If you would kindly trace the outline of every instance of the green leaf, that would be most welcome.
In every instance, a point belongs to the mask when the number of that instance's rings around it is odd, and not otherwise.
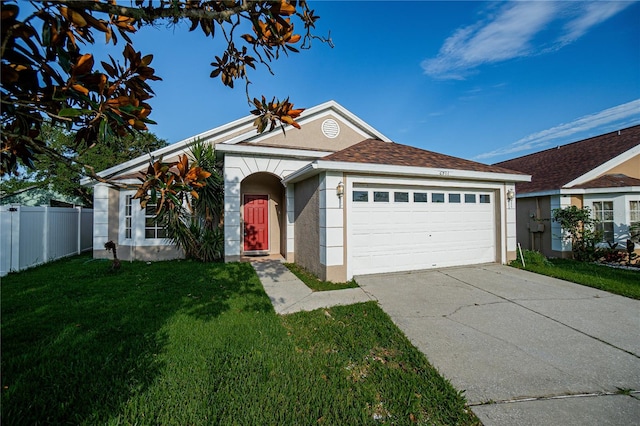
[[[62,108],[58,113],[59,116],[64,117],[78,117],[82,115],[86,114],[91,111],[82,109],[68,108]]]
[[[103,118],[100,123],[99,128],[99,140],[106,143],[106,137],[108,132],[107,127],[108,122],[106,118]]]

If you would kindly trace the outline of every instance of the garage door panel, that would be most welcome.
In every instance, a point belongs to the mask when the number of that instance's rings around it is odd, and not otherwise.
[[[494,196],[490,196],[491,203],[479,203],[479,194],[487,194],[487,191],[457,189],[452,191],[444,189],[431,190],[427,188],[423,192],[445,193],[445,203],[433,203],[430,195],[427,203],[414,203],[413,193],[409,193],[409,202],[393,203],[393,189],[385,188],[390,194],[390,202],[353,203],[349,212],[350,218],[348,227],[349,269],[353,275],[472,264],[496,261],[496,240]],[[448,203],[450,193],[476,193],[476,203]],[[372,201],[374,188],[369,188],[369,199]]]
[[[493,230],[468,230],[465,234],[465,238],[464,240],[466,244],[485,243],[486,246],[489,239],[494,238]]]
[[[369,241],[370,245],[373,246],[372,251],[375,250],[375,247],[381,248],[382,247],[388,246],[390,239],[391,241],[392,234],[388,233],[390,234],[384,233],[385,234],[380,233],[382,234],[373,234],[370,240]]]
[[[418,215],[416,215],[412,212],[408,211],[398,211],[400,212],[390,213],[390,214],[393,218],[394,225],[395,224],[409,223],[415,215],[416,219]]]

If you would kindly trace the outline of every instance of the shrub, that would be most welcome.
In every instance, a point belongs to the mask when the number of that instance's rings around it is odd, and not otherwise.
[[[574,259],[580,261],[594,261],[601,257],[601,252],[596,246],[601,240],[602,234],[595,229],[596,220],[592,217],[589,207],[579,208],[573,205],[562,209],[553,209],[553,220],[559,223],[563,229],[567,234],[564,238],[570,241]]]
[[[635,248],[635,243],[630,239],[629,238],[626,242],[627,261],[628,265],[632,265],[633,261],[638,258],[638,255],[634,252]]]
[[[609,263],[618,263],[625,260],[626,256],[625,252],[618,250],[619,243],[615,242],[607,242],[608,248],[601,250],[601,257],[597,260],[603,261]]]
[[[224,231],[222,225],[222,220],[224,185],[221,169],[221,165],[217,162],[213,146],[196,140],[190,149],[194,164],[212,174],[206,179],[206,185],[196,190],[198,196],[193,196],[190,206],[179,205],[174,208],[162,211],[158,219],[166,228],[168,239],[184,250],[186,257],[206,262],[216,261],[222,259],[224,255]]]
[[[522,253],[526,265],[545,266],[552,266],[551,262],[541,253],[537,251],[528,250],[524,250]],[[509,265],[517,267],[522,266],[522,261],[519,256],[518,259],[512,261]]]

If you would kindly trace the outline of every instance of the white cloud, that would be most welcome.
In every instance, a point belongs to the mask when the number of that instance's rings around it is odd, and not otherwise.
[[[527,136],[505,147],[489,152],[478,155],[474,159],[479,160],[512,154],[524,151],[539,150],[546,148],[551,145],[554,140],[570,138],[573,135],[590,130],[600,128],[604,128],[611,125],[616,124],[621,128],[632,124],[640,122],[640,98],[636,100],[620,105],[592,114],[581,117],[569,123],[562,124]]]
[[[563,46],[573,42],[585,34],[593,27],[605,21],[630,5],[632,2],[587,1],[589,2],[582,2],[576,3],[580,8],[578,16],[566,23],[564,27],[566,33],[559,40],[559,45]]]
[[[542,52],[556,50],[575,41],[596,25],[610,18],[631,4],[631,2],[604,2],[600,1],[576,2],[527,1],[525,2],[508,2],[502,6],[488,19],[482,20],[472,25],[457,29],[444,43],[436,57],[424,60],[421,64],[426,74],[439,79],[463,79],[478,67],[484,64],[500,62],[520,57],[533,55]],[[552,23],[559,20],[565,21],[560,34],[551,35],[553,48],[536,45],[538,36],[544,31],[550,29]]]

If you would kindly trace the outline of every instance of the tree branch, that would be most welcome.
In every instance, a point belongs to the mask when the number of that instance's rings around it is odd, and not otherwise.
[[[190,18],[223,21],[234,15],[251,10],[253,6],[250,2],[243,2],[241,5],[221,11],[215,11],[202,8],[186,8],[164,7],[130,7],[119,5],[83,0],[74,1],[54,0],[51,4],[64,4],[76,9],[83,9],[136,19],[138,21],[152,22],[158,19],[173,18]]]

